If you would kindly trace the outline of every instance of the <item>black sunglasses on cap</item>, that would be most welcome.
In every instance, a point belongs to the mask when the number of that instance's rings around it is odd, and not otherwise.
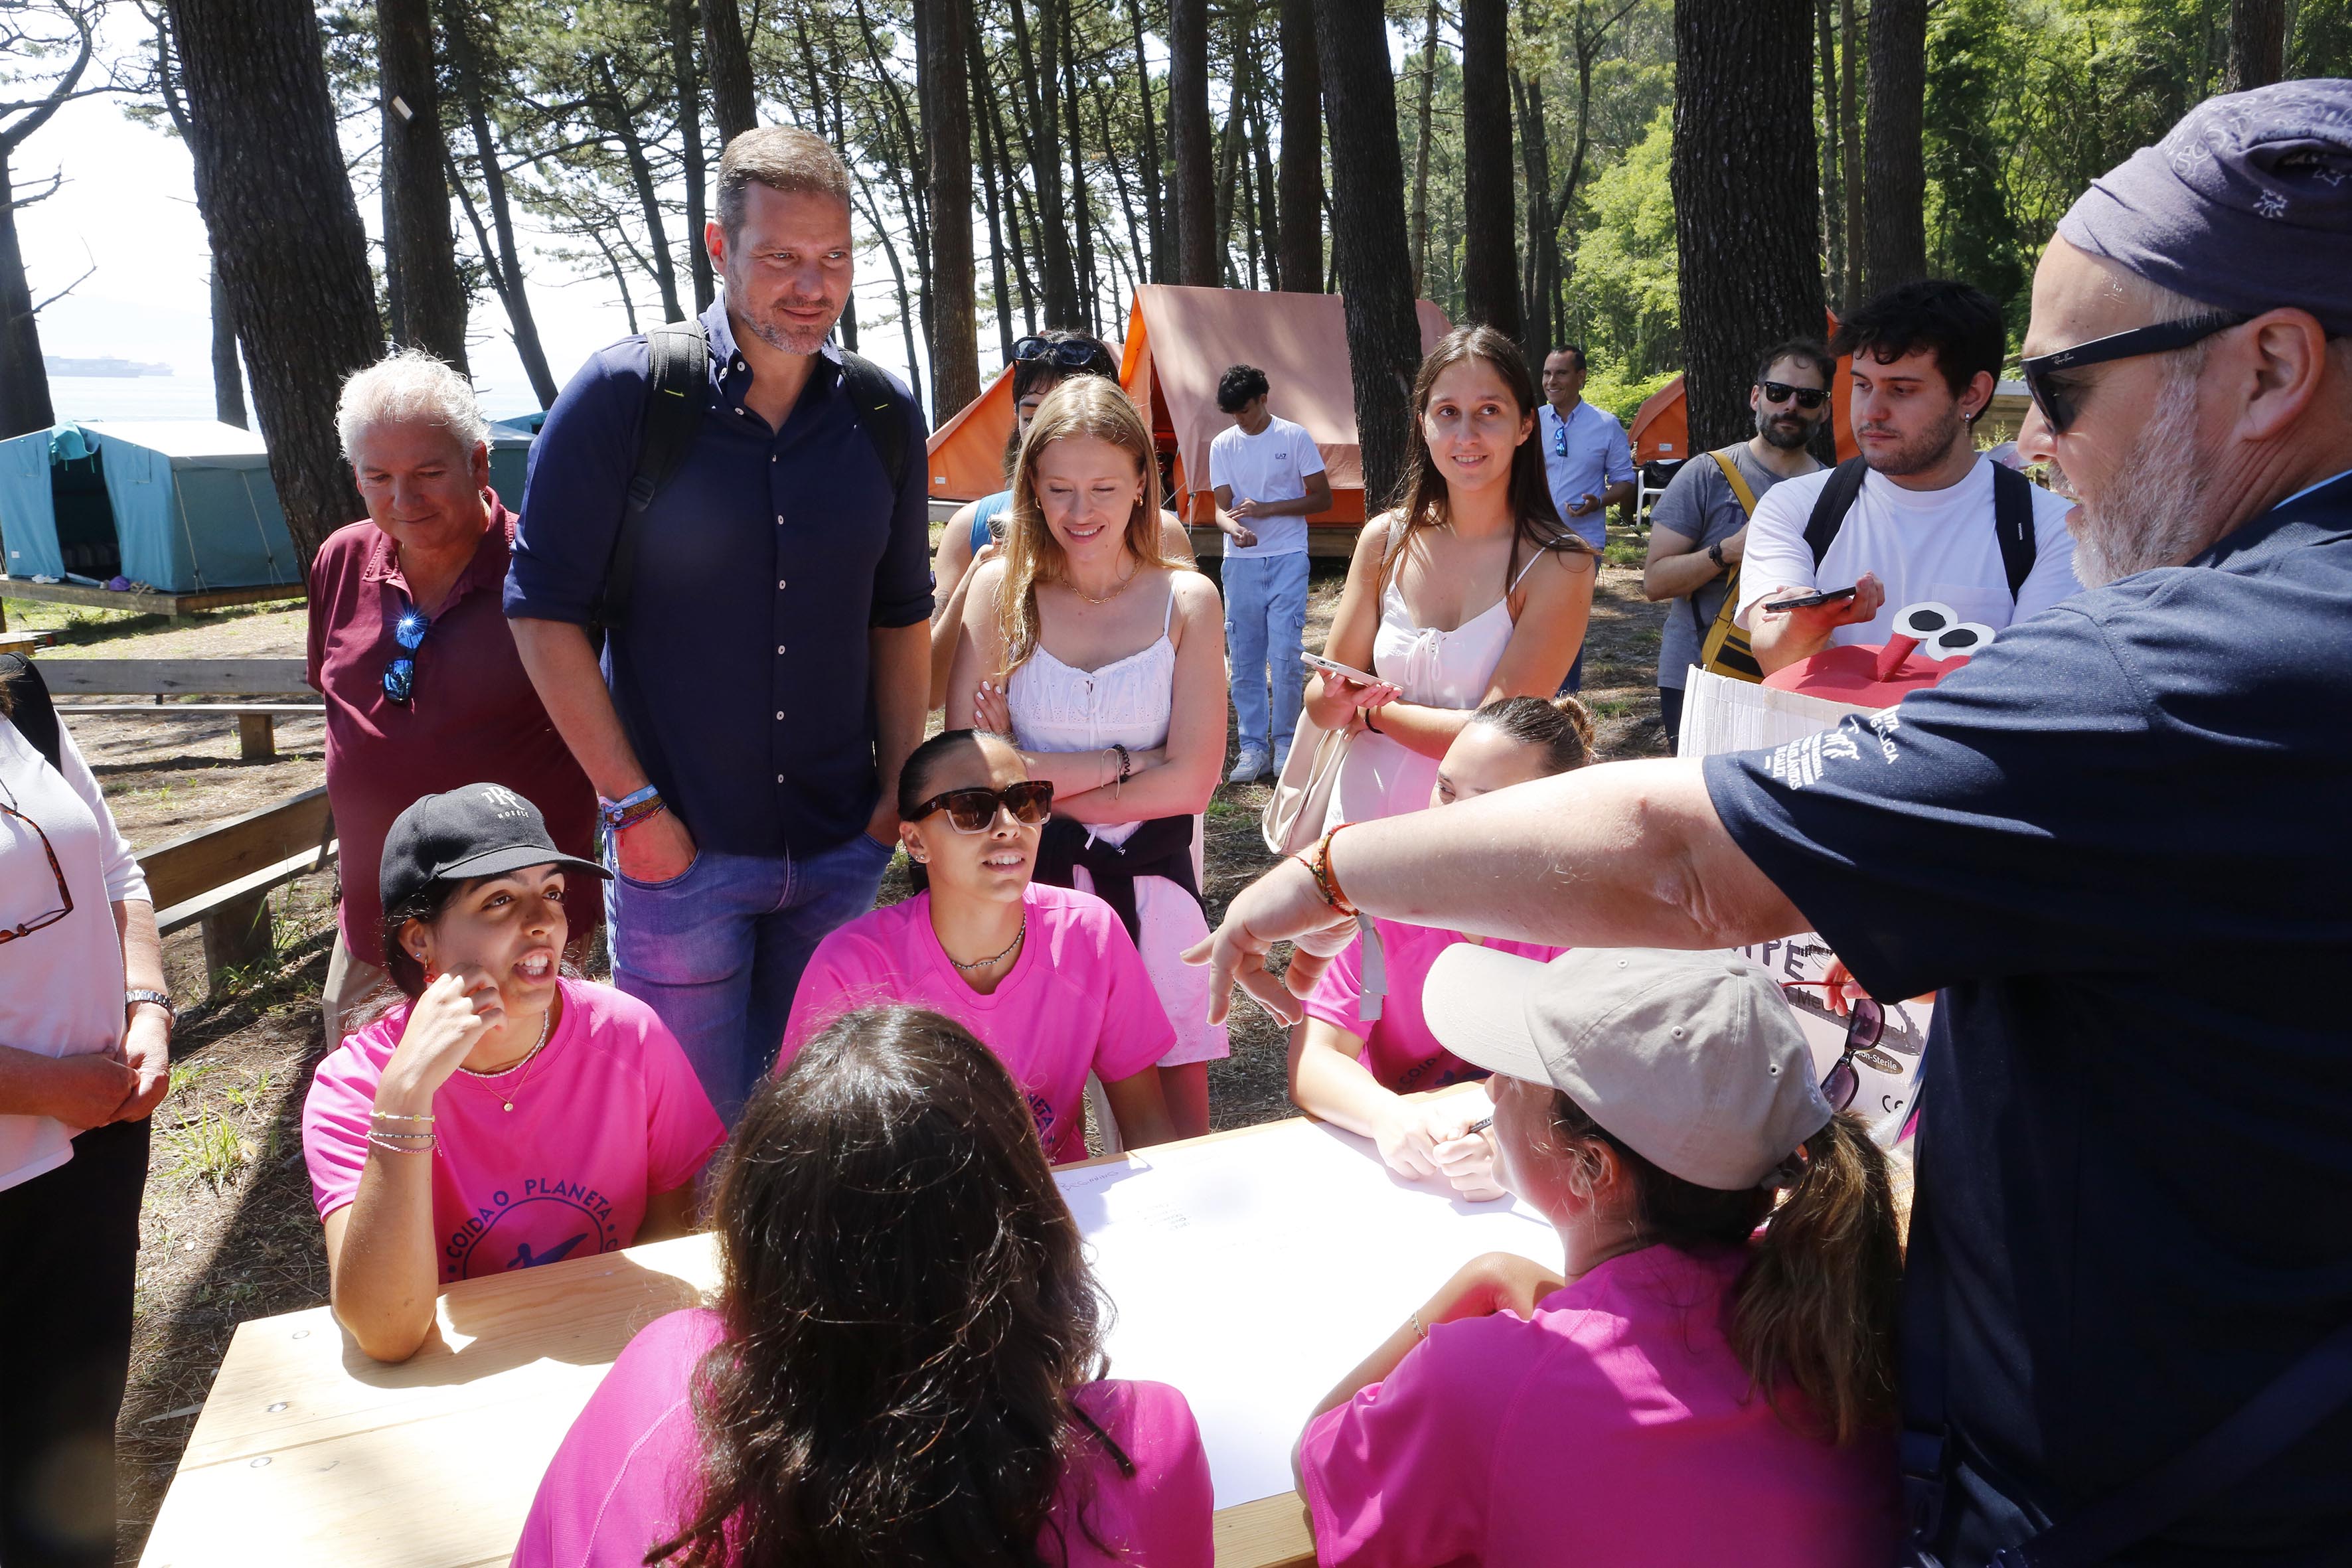
[[[1819,409],[1829,396],[1827,389],[1795,387],[1771,381],[1764,381],[1758,384],[1766,401],[1777,405],[1794,399],[1799,407],[1808,410]]]
[[[1108,357],[1103,346],[1089,340],[1070,339],[1052,342],[1038,336],[1026,336],[1015,342],[1011,357],[1017,363],[1044,359],[1061,368],[1070,370],[1090,370],[1115,377],[1115,368],[1108,368]]]
[[[2176,321],[2134,329],[2048,353],[2020,360],[2020,371],[2032,398],[2054,434],[2064,433],[2078,416],[2080,389],[2065,373],[2091,365],[2182,349],[2252,319],[2231,312],[2216,312]]]
[[[1049,817],[1054,790],[1051,781],[1019,781],[998,791],[978,786],[946,791],[921,803],[907,818],[918,821],[943,809],[948,813],[951,826],[959,832],[974,835],[992,828],[1000,808],[1009,813],[1017,825],[1040,826]]]

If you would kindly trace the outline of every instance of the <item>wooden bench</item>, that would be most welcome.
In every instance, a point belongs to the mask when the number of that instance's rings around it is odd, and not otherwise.
[[[320,786],[146,851],[140,857],[163,933],[168,933],[193,924],[201,925],[207,971],[216,980],[225,970],[249,967],[273,952],[273,938],[266,898],[272,889],[331,864],[339,852],[325,788]]]
[[[276,756],[274,724],[278,718],[324,716],[320,702],[177,702],[165,700],[183,696],[266,698],[314,695],[305,682],[305,660],[283,658],[193,660],[125,659],[43,659],[39,669],[53,697],[145,695],[154,700],[149,705],[57,701],[58,712],[78,716],[148,717],[193,714],[234,715],[237,721],[243,760],[265,760]]]

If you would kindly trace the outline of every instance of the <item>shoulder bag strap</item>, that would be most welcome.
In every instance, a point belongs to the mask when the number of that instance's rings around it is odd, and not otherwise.
[[[1725,595],[1712,622],[1700,617],[1696,591],[1687,598],[1700,639],[1699,667],[1708,672],[1759,683],[1764,675],[1753,654],[1746,633],[1738,629],[1735,620],[1739,600],[1739,565],[1731,564],[1725,577]],[[1721,471],[1746,515],[1751,520],[1758,502],[1755,493],[1738,468],[1732,447],[1707,453]]]
[[[1817,572],[1859,492],[1867,471],[1863,458],[1856,457],[1839,464],[1818,498],[1807,521],[1804,535]]]
[[[908,458],[905,421],[896,407],[888,375],[878,365],[852,352],[845,351],[842,355],[843,383],[851,398],[855,415],[884,467],[894,498],[904,482]]]
[[[694,441],[706,404],[709,344],[700,321],[656,326],[646,333],[649,363],[637,459],[594,614],[597,624],[609,628],[625,622],[645,515],[661,488],[679,467]]]
[[[2014,604],[2035,564],[2038,550],[2032,485],[2023,475],[1997,462],[1993,465],[1995,528],[2008,585]]]
[[[0,654],[0,685],[7,686],[14,704],[9,720],[51,766],[62,773],[62,738],[58,717],[49,693],[35,662],[17,654]]]

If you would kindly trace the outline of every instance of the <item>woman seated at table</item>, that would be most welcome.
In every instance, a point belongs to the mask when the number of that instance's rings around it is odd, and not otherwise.
[[[319,1068],[303,1111],[304,1152],[324,1230],[334,1311],[366,1353],[381,1362],[406,1360],[434,1328],[436,1292],[456,1280],[604,1252],[685,1232],[694,1218],[694,1182],[725,1132],[677,1041],[645,1004],[611,987],[560,975],[569,880],[605,875],[598,866],[557,851],[535,806],[503,786],[479,784],[418,800],[395,819],[386,838],[380,873],[389,975],[404,998],[345,1040]]]
[[[1555,1226],[1565,1258],[1559,1274],[1517,1255],[1493,1254],[1465,1266],[1323,1400],[1294,1456],[1322,1564],[1508,1564],[1512,1568],[1738,1563],[1749,1568],[1876,1568],[1892,1561],[1898,1530],[1891,1341],[1902,1258],[1885,1157],[1844,1106],[1855,1088],[1850,1059],[1818,1084],[1811,1053],[1776,982],[1761,968],[1721,953],[1580,948],[1548,963],[1459,944],[1436,960],[1425,997],[1435,1035],[1457,1057],[1491,1071],[1500,1182]]]
[[[899,832],[916,876],[916,896],[870,912],[833,931],[819,944],[800,982],[779,1058],[780,1069],[809,1038],[845,1013],[887,1001],[933,1008],[963,1025],[996,1051],[1024,1091],[1049,1161],[1057,1163],[1086,1157],[1083,1100],[1089,1071],[1100,1079],[1121,1138],[1131,1148],[1173,1137],[1156,1064],[1176,1037],[1132,941],[1110,906],[1091,893],[1032,881],[1040,838],[1054,796],[1051,784],[1028,779],[1020,752],[1000,736],[955,729],[932,737],[913,752],[898,775]]]
[[[907,1565],[988,1563],[1210,1568],[1212,1487],[1198,1430],[1183,1395],[1165,1384],[1103,1378],[1105,1303],[1082,1256],[1080,1236],[1043,1158],[1022,1089],[972,1035],[936,1012],[889,1006],[838,1017],[753,1095],[723,1169],[715,1203],[721,1282],[715,1307],[661,1317],[632,1341],[571,1428],[541,1486],[512,1563],[519,1568],[635,1568],[648,1561],[722,1568],[848,1562]]]
[[[1487,1136],[1468,1130],[1485,1112],[1485,1102],[1471,1095],[1421,1101],[1405,1096],[1485,1076],[1438,1044],[1423,1013],[1423,991],[1431,964],[1444,949],[1465,941],[1547,962],[1562,949],[1500,941],[1386,920],[1373,921],[1387,992],[1367,1007],[1361,937],[1335,959],[1303,1002],[1306,1016],[1291,1033],[1289,1096],[1301,1110],[1373,1140],[1385,1162],[1400,1174],[1415,1179],[1442,1175],[1468,1199],[1490,1199],[1504,1195],[1493,1174],[1493,1144]],[[1591,760],[1592,720],[1577,699],[1519,696],[1490,702],[1475,712],[1443,757],[1428,802],[1432,808],[1585,765]]]

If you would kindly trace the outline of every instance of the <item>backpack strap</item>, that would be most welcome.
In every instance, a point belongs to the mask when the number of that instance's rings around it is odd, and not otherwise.
[[[845,350],[842,353],[842,382],[852,401],[853,412],[882,463],[894,498],[904,483],[908,462],[907,423],[897,408],[895,392],[887,371],[859,354]]]
[[[59,722],[49,693],[36,664],[17,654],[0,654],[0,687],[6,687],[14,706],[9,720],[51,766],[62,773],[62,740]]]
[[[659,325],[646,332],[649,362],[637,458],[593,616],[598,625],[611,628],[625,622],[645,515],[659,490],[679,467],[692,445],[708,402],[709,342],[699,320]]]
[[[1864,458],[1857,457],[1838,464],[1815,502],[1806,524],[1804,535],[1817,572],[1860,490],[1867,471]]]
[[[2022,474],[2001,464],[1993,463],[1994,516],[1997,537],[2007,582],[2014,605],[2035,564],[2038,551],[2032,486]]]

